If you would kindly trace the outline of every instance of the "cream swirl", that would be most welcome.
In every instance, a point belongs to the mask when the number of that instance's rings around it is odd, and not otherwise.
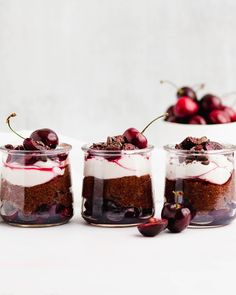
[[[231,176],[233,171],[233,164],[226,156],[222,155],[208,155],[209,164],[204,164],[199,161],[194,161],[190,163],[182,162],[181,164],[177,158],[171,158],[167,167],[166,175],[167,179],[171,180],[180,179],[196,179],[196,178],[210,182],[216,184],[221,185],[227,182]]]
[[[152,173],[151,172],[151,168],[150,161],[149,157],[142,155],[124,155],[120,158],[112,160],[108,160],[102,157],[95,156],[90,158],[87,158],[84,165],[84,176],[91,176],[102,179],[108,179],[119,178],[127,176],[138,176],[138,177]]]
[[[64,174],[66,163],[66,161],[61,163],[56,161],[49,160],[48,158],[46,162],[40,161],[36,162],[34,165],[30,165],[24,166],[16,162],[10,163],[4,163],[2,169],[2,179],[7,181],[12,184],[25,187],[30,187],[46,183],[58,176]]]

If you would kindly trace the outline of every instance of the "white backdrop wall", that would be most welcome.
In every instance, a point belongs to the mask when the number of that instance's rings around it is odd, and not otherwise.
[[[128,127],[142,128],[145,123],[165,110],[166,106],[174,101],[174,89],[159,84],[159,79],[169,79],[180,85],[207,82],[207,89],[220,94],[236,89],[236,0],[86,0],[0,0],[0,130],[7,131],[4,119],[9,112],[16,111],[19,116],[15,121],[15,126],[19,129],[32,129],[42,127],[50,127],[64,134],[88,141],[100,139],[121,132]]]

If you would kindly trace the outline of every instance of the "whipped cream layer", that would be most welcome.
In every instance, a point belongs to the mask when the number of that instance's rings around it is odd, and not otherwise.
[[[196,179],[196,178],[207,181],[211,183],[221,185],[227,182],[231,176],[234,168],[232,163],[226,156],[222,155],[208,155],[209,163],[208,165],[204,165],[199,161],[194,161],[188,164],[184,162],[180,164],[177,158],[170,158],[167,167],[166,175],[167,179],[171,180],[180,179]]]
[[[2,169],[2,179],[7,181],[13,185],[16,185],[26,187],[30,187],[46,183],[56,177],[64,174],[66,163],[61,163],[47,159],[47,162],[39,161],[33,165],[23,166],[17,162],[9,163],[4,163]]]
[[[102,179],[111,179],[124,177],[129,176],[138,176],[138,177],[152,173],[151,172],[151,168],[150,161],[149,157],[137,154],[138,155],[124,155],[120,158],[112,160],[108,160],[102,157],[98,157],[96,156],[86,159],[84,166],[84,176],[91,176]]]

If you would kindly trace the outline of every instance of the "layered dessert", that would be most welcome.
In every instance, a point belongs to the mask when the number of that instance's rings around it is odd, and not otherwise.
[[[166,172],[165,195],[167,202],[172,203],[179,202],[190,208],[192,213],[191,225],[221,225],[228,224],[235,216],[236,201],[235,188],[234,155],[234,146],[223,145],[219,143],[210,141],[207,137],[197,138],[189,137],[175,146],[167,146],[164,148],[168,151]]]
[[[85,153],[83,186],[82,193],[83,200],[82,205],[82,216],[88,223],[104,226],[126,226],[135,225],[144,222],[154,215],[154,207],[151,166],[151,154],[154,146],[149,145],[144,133],[149,126],[158,119],[166,116],[167,113],[154,119],[140,132],[134,128],[129,128],[121,135],[108,137],[106,142],[102,142],[89,145],[85,145],[82,149]]]
[[[67,222],[73,215],[73,202],[71,186],[70,166],[68,156],[71,146],[67,144],[62,144],[58,145],[58,138],[54,131],[45,128],[34,131],[29,138],[24,139],[23,144],[15,146],[9,144],[2,147],[3,157],[1,181],[1,208],[0,212],[3,220],[10,224],[26,226],[40,226],[61,224]]]
[[[154,208],[151,167],[151,154],[153,146],[148,145],[147,139],[143,134],[146,129],[150,124],[141,132],[134,128],[127,129],[123,134],[118,136],[108,137],[106,142],[102,142],[91,145],[87,145],[82,148],[85,153],[83,186],[82,195],[83,199],[82,212],[82,216],[87,222],[98,225],[109,226],[128,226],[141,223],[148,219],[154,215]]]

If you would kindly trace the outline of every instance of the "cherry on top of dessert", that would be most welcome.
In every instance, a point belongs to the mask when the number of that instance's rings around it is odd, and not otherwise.
[[[30,136],[29,138],[25,138],[15,131],[11,126],[10,122],[11,118],[15,117],[17,113],[12,113],[7,117],[6,122],[11,131],[21,138],[23,139],[23,149],[31,151],[32,150],[43,150],[54,149],[57,147],[59,140],[58,142],[58,137],[56,133],[52,130],[47,128],[35,130]]]
[[[45,161],[45,157],[41,157],[34,152],[38,151],[42,151],[53,150],[57,147],[58,143],[58,136],[53,130],[45,128],[43,129],[39,129],[35,131],[27,138],[25,138],[15,131],[11,126],[10,122],[11,118],[15,117],[17,113],[12,113],[7,117],[6,122],[11,131],[17,135],[18,137],[22,138],[23,142],[22,145],[18,145],[14,147],[13,145],[9,144],[5,145],[6,150],[19,150],[31,152],[31,153],[23,155],[14,155],[12,154],[8,156],[7,162],[11,162],[16,161],[23,164],[29,165],[34,164],[38,160]]]
[[[147,148],[148,144],[147,138],[144,135],[144,133],[150,125],[160,118],[168,116],[167,112],[165,114],[158,117],[153,120],[140,132],[135,128],[129,128],[121,135],[110,137],[111,136],[108,137],[106,142],[94,143],[91,147],[90,145],[90,149],[95,150],[112,150],[116,151],[123,150],[129,150],[142,149]]]
[[[42,128],[44,129],[39,129],[34,131],[30,136],[30,138],[36,142],[40,142],[44,144],[47,147],[51,149],[55,149],[58,145],[59,141],[57,134],[52,130],[47,128]]]

